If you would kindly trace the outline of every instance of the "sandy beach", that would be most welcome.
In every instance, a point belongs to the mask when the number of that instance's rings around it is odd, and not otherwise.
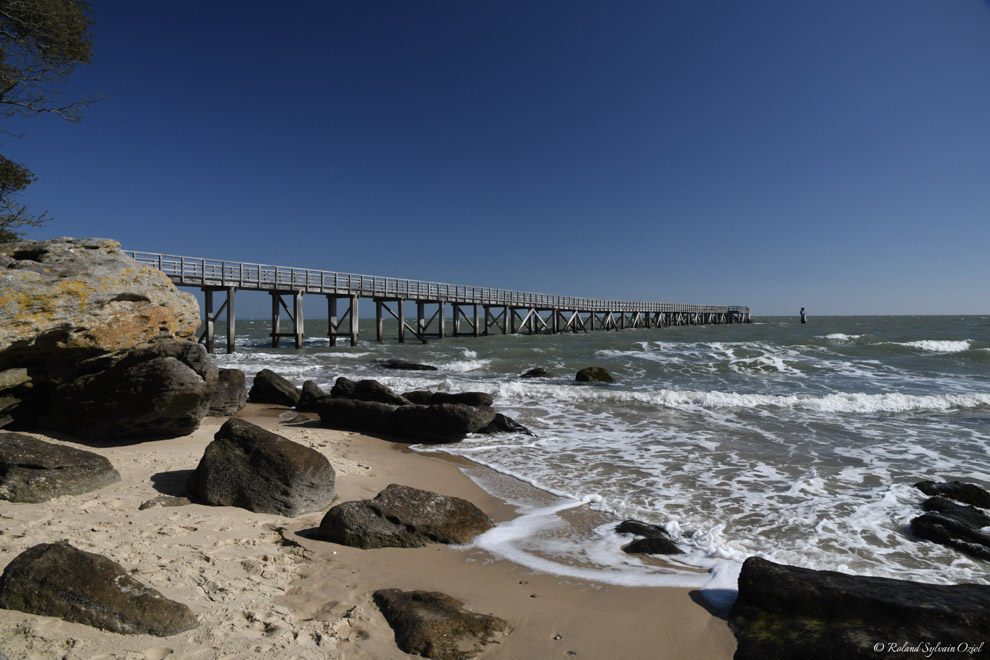
[[[35,544],[65,540],[83,550],[99,553],[120,563],[138,580],[191,607],[201,622],[197,629],[167,638],[111,633],[51,618],[0,609],[0,657],[12,659],[311,658],[406,658],[370,595],[379,588],[438,590],[460,600],[472,611],[497,615],[509,622],[510,632],[480,652],[477,658],[730,658],[736,643],[724,620],[712,615],[689,589],[619,587],[536,573],[476,549],[435,545],[417,549],[359,550],[311,538],[324,513],[288,518],[235,508],[194,505],[138,509],[142,503],[163,495],[185,495],[185,481],[225,418],[206,418],[200,428],[189,436],[164,440],[81,444],[66,436],[37,435],[106,455],[121,474],[121,482],[88,494],[35,504],[0,503],[0,566]],[[237,415],[325,454],[337,472],[337,502],[369,498],[393,482],[464,498],[477,505],[497,522],[513,518],[514,508],[486,494],[449,459],[410,453],[401,445],[353,433],[323,429],[311,420],[275,406],[251,404]]]

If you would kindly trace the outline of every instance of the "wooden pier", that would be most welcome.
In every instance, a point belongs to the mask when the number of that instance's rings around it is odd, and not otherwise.
[[[748,306],[715,306],[580,298],[366,275],[179,256],[145,252],[124,251],[129,257],[163,271],[176,286],[200,288],[204,294],[205,329],[200,339],[214,353],[215,324],[222,315],[226,320],[227,353],[235,352],[235,299],[237,290],[266,291],[272,296],[272,346],[278,348],[281,338],[291,338],[297,348],[301,348],[304,334],[303,295],[325,295],[327,303],[330,345],[335,346],[339,337],[348,340],[353,347],[358,341],[359,299],[370,299],[375,303],[376,340],[384,340],[384,320],[388,315],[397,321],[399,343],[410,336],[420,341],[447,336],[448,325],[452,336],[483,336],[493,334],[549,334],[688,325],[747,323],[751,320]],[[416,302],[415,324],[411,326],[405,315],[405,302]],[[216,294],[224,301],[216,308]]]

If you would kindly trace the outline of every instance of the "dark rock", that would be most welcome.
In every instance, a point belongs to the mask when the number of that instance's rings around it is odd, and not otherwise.
[[[64,542],[33,546],[13,559],[0,577],[0,607],[45,616],[50,616],[122,634],[146,634],[168,636],[192,629],[198,625],[195,615],[186,605],[169,600],[157,591],[135,580],[119,564],[99,555],[82,551]]]
[[[480,407],[490,407],[493,403],[493,398],[490,394],[482,392],[464,392],[456,393],[421,391],[416,391],[401,394],[406,399],[412,403],[422,405],[434,405],[442,403],[452,403]]]
[[[798,658],[818,659],[833,658],[862,659],[915,657],[889,650],[888,645],[925,641],[949,644],[990,639],[990,586],[966,584],[949,586],[925,584],[884,578],[866,577],[780,565],[751,556],[744,562],[739,579],[739,595],[727,620],[738,641],[735,659]]]
[[[396,370],[432,371],[438,371],[437,367],[429,365],[414,363],[398,359],[390,359],[385,361],[382,365],[384,368]]]
[[[398,435],[416,442],[433,443],[445,443],[456,442],[462,439],[469,433],[477,432],[491,424],[497,414],[489,408],[481,408],[459,404],[445,403],[425,406],[419,405],[403,406],[396,408],[393,414],[394,432]]]
[[[493,526],[489,518],[478,507],[465,500],[391,483],[372,500],[344,502],[330,509],[321,522],[317,536],[324,540],[359,548],[404,547],[421,547],[431,543],[464,543]]]
[[[661,555],[684,554],[662,527],[634,520],[628,520],[617,525],[616,531],[621,534],[629,534],[641,537],[623,547],[624,552],[631,554],[642,554]]]
[[[411,404],[409,400],[397,394],[385,385],[373,380],[363,380],[355,382],[343,377],[339,377],[331,391],[330,396],[337,398],[362,400],[400,406]]]
[[[213,416],[230,416],[235,414],[245,406],[247,402],[246,376],[243,371],[235,369],[218,369],[218,381],[211,400],[208,415]]]
[[[334,429],[347,430],[376,435],[390,435],[394,429],[394,412],[399,407],[383,403],[340,398],[326,397],[316,401],[316,410],[320,417],[322,426]]]
[[[208,411],[219,373],[203,346],[196,343],[165,338],[122,353],[109,362],[108,368],[58,386],[53,397],[56,403],[42,420],[46,426],[86,438],[164,436],[182,436],[194,431]]]
[[[64,495],[77,495],[101,488],[120,481],[120,476],[107,458],[91,452],[47,442],[22,434],[0,432],[0,499],[16,502],[41,502]]]
[[[316,401],[327,396],[328,396],[313,380],[306,380],[303,384],[299,400],[296,406],[296,410],[300,412],[316,412]]]
[[[926,495],[933,496],[940,495],[963,503],[985,508],[990,508],[990,492],[976,485],[957,481],[937,483],[932,481],[924,481],[914,485]]]
[[[497,633],[507,634],[508,624],[496,616],[473,613],[465,610],[462,602],[444,594],[436,592],[414,591],[404,592],[397,589],[377,590],[373,595],[374,600],[395,633],[396,644],[404,652],[438,660],[465,660],[474,656],[486,645],[493,642]]]
[[[289,407],[294,407],[299,403],[300,392],[290,381],[268,369],[262,369],[255,377],[254,381],[249,393],[249,397],[252,402],[279,405]]]
[[[524,378],[550,378],[553,376],[552,372],[544,368],[540,367],[536,367],[529,370],[524,373],[519,377]]]
[[[527,428],[513,419],[500,413],[496,413],[495,417],[492,422],[476,432],[484,434],[507,433],[521,433],[531,436],[535,435]]]
[[[23,403],[25,398],[31,396],[33,387],[32,379],[26,368],[13,368],[0,371],[0,429],[14,422],[14,414]]]
[[[414,391],[402,393],[402,396],[411,403],[419,405],[429,405],[432,401],[434,393],[430,391],[418,390],[419,391]]]
[[[575,380],[581,382],[598,382],[611,383],[615,382],[614,379],[607,370],[601,367],[588,367],[581,370],[576,374]]]
[[[187,485],[189,492],[197,499],[207,504],[223,506],[235,506],[261,513],[273,513],[292,517],[305,513],[322,510],[331,504],[335,496],[335,473],[328,460],[316,450],[303,446],[241,419],[232,418],[223,425],[207,448],[196,470],[190,475]]]
[[[944,497],[937,496],[929,499],[923,504],[927,513],[915,518],[911,522],[912,532],[920,538],[954,548],[974,557],[990,560],[990,535],[981,530],[990,526],[990,517],[977,508],[957,504]]]

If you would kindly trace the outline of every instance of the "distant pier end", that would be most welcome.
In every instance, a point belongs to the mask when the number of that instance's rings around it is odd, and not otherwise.
[[[714,306],[659,302],[637,302],[571,297],[319,270],[177,256],[146,252],[124,251],[129,257],[163,271],[176,286],[200,288],[204,293],[205,328],[200,340],[211,354],[214,350],[215,325],[222,315],[226,320],[227,353],[235,352],[235,297],[238,290],[267,291],[272,297],[272,347],[278,347],[281,338],[291,338],[296,348],[301,348],[304,334],[303,294],[320,295],[327,297],[330,346],[336,345],[338,337],[348,339],[352,346],[357,344],[359,299],[364,298],[375,302],[376,339],[383,342],[385,314],[396,319],[400,344],[409,336],[425,343],[430,337],[445,338],[449,323],[452,336],[486,336],[492,334],[549,334],[673,326],[742,323],[751,322],[748,306]],[[416,318],[406,320],[404,302],[416,302]],[[224,297],[221,306],[215,308],[215,293]],[[283,315],[291,331],[283,332]],[[446,318],[446,305],[451,307],[451,319]]]

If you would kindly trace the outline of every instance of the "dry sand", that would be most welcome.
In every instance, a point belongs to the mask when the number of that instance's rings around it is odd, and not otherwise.
[[[736,643],[725,622],[697,603],[688,589],[619,587],[539,574],[476,550],[437,545],[418,549],[358,550],[310,538],[324,514],[314,513],[292,519],[233,508],[195,505],[139,509],[140,504],[164,494],[184,495],[184,483],[224,418],[207,418],[197,432],[179,439],[84,445],[67,438],[40,437],[88,449],[107,456],[123,477],[119,483],[91,493],[34,504],[0,503],[0,567],[34,544],[64,540],[117,561],[142,582],[191,607],[201,621],[198,629],[166,638],[111,633],[47,617],[0,609],[0,658],[201,659],[228,658],[409,658],[395,646],[393,634],[370,597],[380,588],[439,590],[464,602],[467,608],[507,619],[512,631],[484,649],[476,658],[681,659],[731,658]],[[323,429],[279,408],[251,404],[238,415],[325,454],[337,471],[337,502],[372,497],[388,483],[399,483],[469,499],[498,522],[514,517],[512,508],[481,490],[453,462],[402,451],[401,446],[357,434]]]

